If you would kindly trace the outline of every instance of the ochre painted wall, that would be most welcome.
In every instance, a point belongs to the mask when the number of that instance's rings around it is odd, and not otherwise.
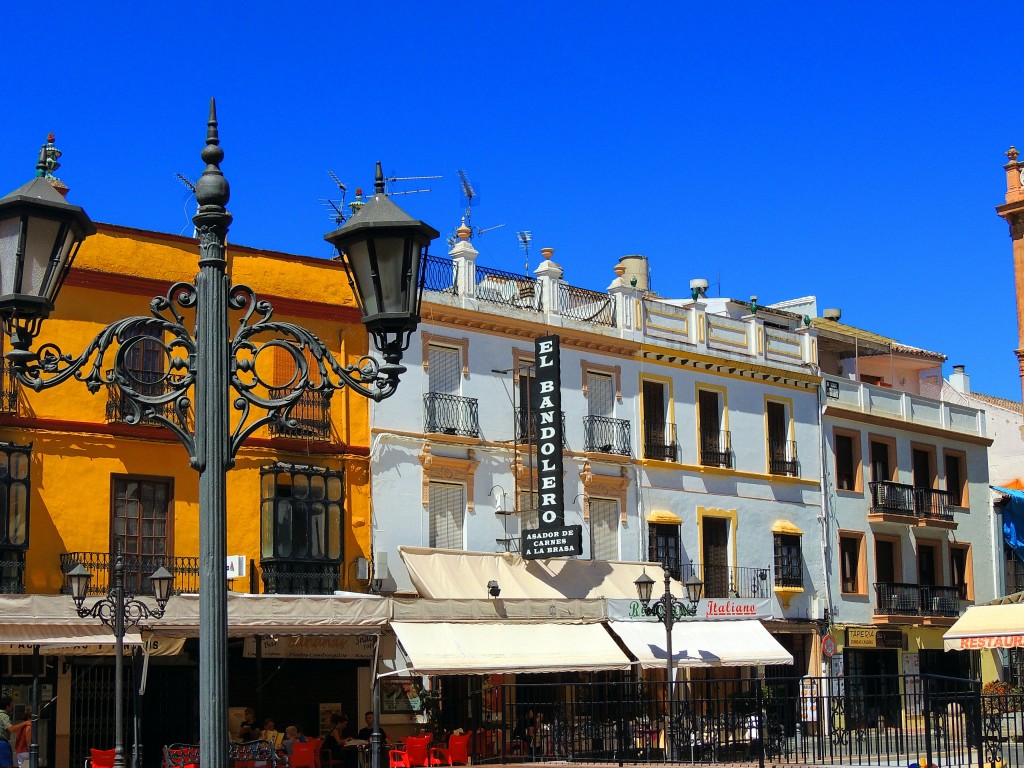
[[[27,555],[26,592],[55,593],[61,588],[60,554],[75,551],[106,553],[110,551],[111,475],[125,474],[173,478],[172,556],[193,557],[198,554],[198,475],[189,468],[186,450],[165,428],[106,423],[107,391],[91,394],[83,383],[72,380],[43,393],[21,389],[17,414],[0,414],[0,440],[33,444],[30,507],[30,547]],[[99,232],[85,242],[57,302],[56,312],[44,323],[37,343],[55,343],[66,353],[78,355],[107,323],[132,315],[149,315],[149,301],[177,281],[191,282],[197,271],[198,244],[192,239],[99,224]],[[360,589],[351,566],[355,558],[370,553],[370,513],[368,465],[369,400],[344,390],[334,394],[330,405],[331,437],[329,442],[274,439],[263,427],[244,445],[228,478],[228,552],[260,561],[260,468],[276,461],[322,466],[346,471],[343,588]],[[274,319],[295,322],[314,332],[344,365],[368,353],[368,340],[340,263],[228,245],[228,257],[234,283],[244,283],[275,305]],[[248,592],[248,579],[233,581],[232,588]],[[229,320],[232,333],[243,315],[232,311]],[[193,313],[185,309],[186,325],[192,331]],[[114,355],[109,351],[102,370],[110,369]]]

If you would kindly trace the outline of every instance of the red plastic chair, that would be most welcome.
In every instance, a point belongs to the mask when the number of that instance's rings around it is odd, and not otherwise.
[[[310,738],[306,741],[313,745],[314,754],[315,768],[321,768],[322,764],[321,753],[323,749],[324,739],[320,738]]]
[[[313,743],[310,739],[305,742],[294,742],[292,745],[292,751],[288,761],[290,768],[317,768],[318,755]]]
[[[469,758],[470,744],[472,737],[472,732],[468,732],[460,735],[450,734],[447,748],[434,748],[432,751],[449,766],[469,765]]]
[[[446,764],[439,755],[439,750],[429,747],[433,736],[428,735],[420,737],[408,736],[405,741],[405,750],[407,765],[411,768],[429,768]]]
[[[112,768],[114,763],[116,749],[103,750],[90,748],[90,757],[85,760],[85,768]]]

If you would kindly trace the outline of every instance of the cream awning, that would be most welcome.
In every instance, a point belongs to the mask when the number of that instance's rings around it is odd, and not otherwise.
[[[775,664],[793,664],[793,658],[771,635],[759,621],[742,620],[725,623],[710,621],[679,621],[672,627],[673,655],[677,665],[683,667],[768,665]],[[607,625],[623,642],[644,668],[664,668],[667,662],[666,633],[664,625],[659,622],[636,621],[630,622],[612,621]]]
[[[389,600],[370,595],[362,597],[318,596],[229,594],[227,602],[229,635],[235,637],[259,635],[291,635],[378,634],[389,621],[391,608]],[[199,636],[199,600],[196,594],[173,596],[168,603],[164,617],[151,622],[152,633],[157,636],[188,637]]]
[[[486,586],[490,580],[496,580],[500,586],[502,599],[567,599],[637,599],[635,581],[644,571],[660,585],[664,576],[660,566],[648,563],[554,558],[528,561],[514,553],[490,553],[410,547],[399,547],[399,551],[420,597],[435,599],[478,599],[486,596]],[[673,579],[672,588],[677,597],[684,597],[685,588]]]
[[[944,649],[949,650],[974,650],[992,648],[1015,648],[1024,647],[1024,603],[972,606],[944,633]]]
[[[602,624],[488,623],[417,623],[393,622],[392,627],[410,663],[410,670],[420,674],[469,674],[518,673],[611,670],[626,670],[632,665]]]

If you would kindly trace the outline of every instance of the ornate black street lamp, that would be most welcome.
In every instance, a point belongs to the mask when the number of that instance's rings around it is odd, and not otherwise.
[[[79,616],[97,618],[113,631],[115,639],[115,768],[124,768],[125,764],[123,721],[123,642],[127,629],[147,619],[162,617],[170,595],[173,576],[162,566],[149,577],[157,607],[155,608],[127,593],[124,586],[124,558],[119,550],[114,561],[113,580],[106,596],[87,607],[84,603],[92,575],[81,563],[67,574],[67,581]]]
[[[211,99],[206,145],[200,156],[207,165],[196,185],[198,211],[193,219],[199,240],[199,273],[193,283],[178,282],[150,302],[151,315],[119,319],[103,329],[77,358],[50,344],[30,349],[42,321],[49,313],[78,243],[95,230],[82,210],[52,198],[40,178],[0,201],[0,312],[12,349],[7,355],[21,384],[39,391],[75,377],[95,393],[108,384],[116,387],[127,410],[126,423],[155,422],[169,428],[188,449],[191,465],[199,474],[200,635],[199,639],[200,729],[204,768],[227,768],[227,690],[226,475],[240,446],[257,429],[272,422],[294,429],[291,411],[308,391],[328,395],[345,387],[378,402],[394,394],[402,371],[401,358],[418,323],[426,250],[438,231],[408,216],[385,196],[383,176],[378,162],[375,195],[338,230],[325,236],[338,248],[370,334],[385,360],[381,363],[368,356],[347,367],[338,362],[316,335],[301,326],[272,319],[273,308],[245,285],[231,285],[225,255],[225,239],[232,216],[226,210],[230,189],[218,165],[222,160],[215,106]],[[166,360],[161,381],[141,381],[126,364],[130,349],[138,343],[154,344],[154,332]],[[266,374],[277,351],[293,363],[292,375],[283,389]],[[64,240],[42,238],[42,232],[55,229],[67,233]],[[234,334],[229,337],[229,312],[238,313]],[[108,352],[114,355],[109,371],[103,361]],[[194,403],[194,430],[188,416]],[[194,314],[194,322],[186,321],[184,313]],[[231,408],[238,414],[232,427]]]
[[[675,621],[685,616],[694,616],[703,591],[703,582],[694,574],[686,581],[687,603],[678,600],[671,594],[671,580],[669,564],[666,559],[662,566],[664,573],[664,593],[652,606],[651,603],[654,580],[644,571],[634,582],[644,614],[648,616],[655,616],[664,624],[666,632],[666,676],[668,717],[666,724],[666,757],[672,751],[672,718],[674,714],[674,675],[675,667],[672,646],[672,634]]]

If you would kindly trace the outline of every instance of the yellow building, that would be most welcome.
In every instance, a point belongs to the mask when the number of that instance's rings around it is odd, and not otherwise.
[[[127,587],[145,591],[148,576],[161,564],[173,572],[176,592],[198,591],[198,475],[190,468],[188,453],[168,428],[152,423],[134,423],[130,404],[111,386],[94,394],[74,380],[40,393],[16,385],[5,368],[0,418],[0,451],[6,453],[6,543],[0,546],[0,592],[54,595],[62,591],[65,574],[81,562],[93,572],[91,592],[105,594],[110,566],[118,547],[125,553]],[[366,589],[357,561],[370,553],[369,446],[369,400],[343,389],[329,398],[308,392],[290,414],[295,421],[262,427],[245,442],[228,477],[227,553],[246,575],[228,581],[235,592],[319,594]],[[77,357],[106,324],[131,315],[148,315],[151,297],[164,296],[173,282],[190,282],[197,271],[197,242],[193,239],[103,224],[82,246],[51,318],[44,325],[35,348],[48,342]],[[368,338],[340,262],[229,245],[227,255],[234,284],[245,284],[274,305],[274,319],[296,322],[316,334],[343,365],[368,353]],[[88,697],[110,697],[110,658],[66,656],[61,664],[46,667],[43,701],[58,699],[49,722],[55,732],[43,737],[44,765],[67,765],[86,746],[106,746],[102,722],[93,731],[76,724],[102,708]],[[187,643],[183,654],[154,662],[148,680],[169,714],[147,716],[149,729],[175,722],[178,733],[151,731],[143,736],[154,751],[163,743],[188,739],[195,719],[195,651]],[[145,394],[156,394],[164,384],[169,362],[157,334],[124,345],[126,366]],[[356,710],[357,664],[334,661],[335,667],[302,677],[311,701],[337,701]],[[251,705],[260,694],[240,642],[230,648],[233,705]],[[270,348],[255,360],[256,371],[269,386],[285,385],[293,368],[286,351]],[[274,700],[282,729],[290,718],[314,728],[316,713],[302,710],[303,690]],[[3,681],[22,694],[18,673],[30,671],[17,657],[9,655]],[[231,312],[232,333],[243,313]],[[114,357],[108,351],[104,369],[112,368]],[[186,328],[194,322],[185,309]]]

